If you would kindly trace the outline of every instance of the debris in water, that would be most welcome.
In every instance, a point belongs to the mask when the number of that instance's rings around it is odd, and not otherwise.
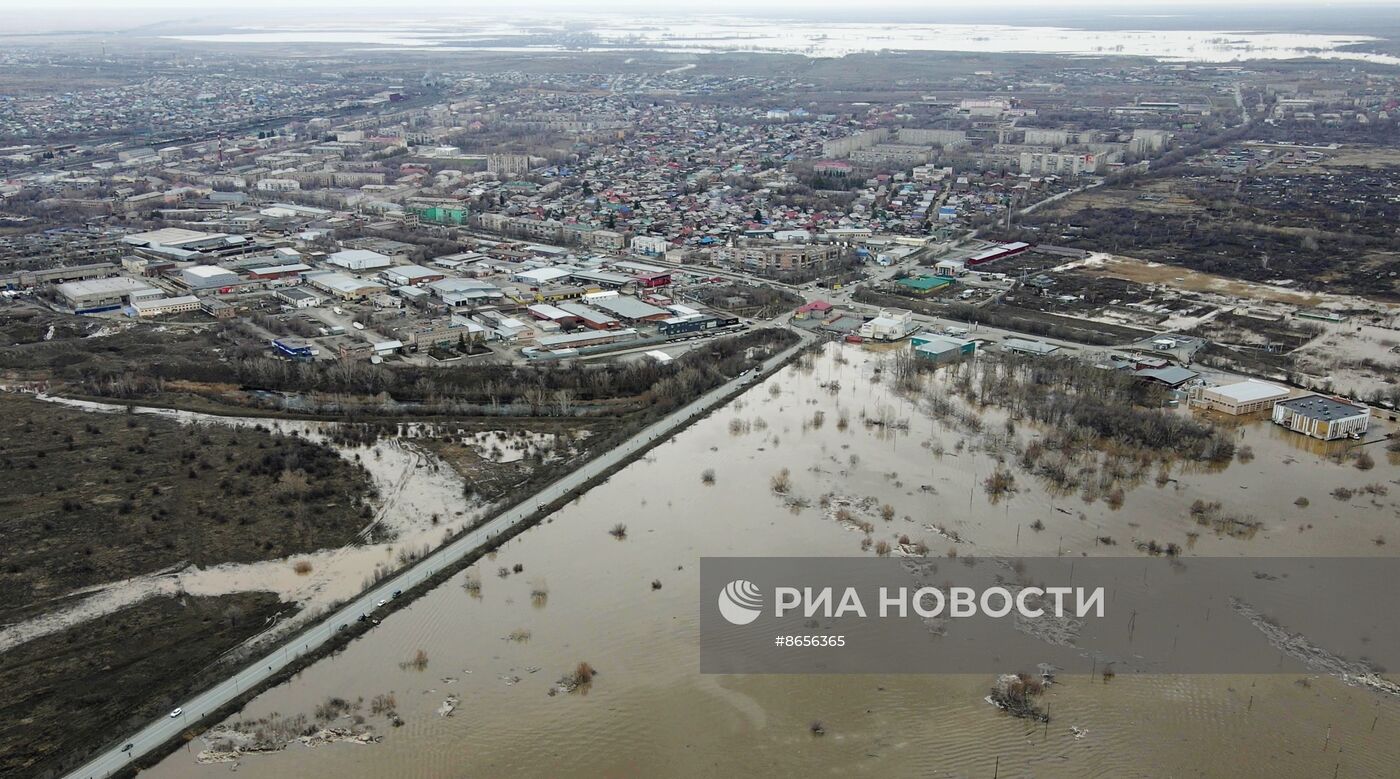
[[[1262,633],[1272,646],[1284,653],[1300,661],[1311,671],[1336,675],[1345,683],[1352,686],[1364,686],[1385,694],[1400,696],[1400,685],[1380,677],[1376,670],[1365,662],[1352,661],[1334,654],[1314,644],[1305,636],[1287,631],[1252,606],[1236,598],[1231,598],[1229,602],[1232,609],[1245,618]]]
[[[1018,718],[1032,719],[1041,722],[1049,723],[1049,714],[1035,705],[1033,699],[1041,695],[1044,686],[1042,682],[1026,674],[1004,674],[999,676],[990,693],[984,700]]]

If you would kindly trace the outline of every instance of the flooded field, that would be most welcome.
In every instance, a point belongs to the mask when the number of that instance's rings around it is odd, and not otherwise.
[[[1229,427],[1237,452],[1229,464],[1148,466],[1113,490],[1054,490],[1015,467],[1014,449],[1044,433],[1022,422],[1009,434],[993,409],[980,434],[930,417],[929,405],[945,389],[938,378],[912,398],[892,389],[892,355],[833,345],[809,363],[789,366],[435,591],[393,615],[350,647],[257,698],[223,727],[260,728],[298,716],[349,729],[360,717],[382,739],[375,743],[293,743],[281,751],[236,757],[239,774],[261,777],[493,776],[830,775],[981,777],[1185,776],[1364,777],[1392,775],[1400,753],[1400,701],[1319,675],[1061,677],[1043,696],[1052,718],[1048,725],[1012,718],[983,701],[993,680],[986,676],[703,676],[698,673],[698,566],[702,555],[872,556],[881,543],[924,543],[933,555],[1140,555],[1139,542],[1177,543],[1188,556],[1386,555],[1400,542],[1400,465],[1378,444],[1367,470],[1323,445],[1260,421]],[[210,744],[198,739],[142,775],[173,778],[227,773],[229,763],[200,764],[196,756]],[[1191,512],[1196,499],[1257,523],[1249,532],[1216,532]],[[597,671],[593,681],[572,692],[558,691],[558,680],[585,661]],[[1009,466],[1015,487],[993,494],[988,478]]]
[[[1261,59],[1284,59],[1308,56],[1394,64],[1397,58],[1349,48],[1376,39],[1365,35],[1139,28],[1137,21],[1127,23],[1124,29],[1098,30],[1063,27],[984,24],[858,23],[846,19],[839,23],[786,19],[776,27],[772,20],[735,16],[707,18],[602,16],[538,19],[522,24],[487,18],[394,19],[371,26],[340,21],[330,26],[312,24],[281,28],[239,28],[225,33],[170,35],[172,39],[212,43],[270,44],[350,44],[399,49],[429,49],[435,51],[563,51],[567,45],[540,37],[587,29],[594,44],[584,51],[657,51],[699,54],[734,52],[788,53],[812,57],[837,57],[855,53],[882,51],[938,51],[1108,56],[1142,56],[1174,61],[1222,62]]]

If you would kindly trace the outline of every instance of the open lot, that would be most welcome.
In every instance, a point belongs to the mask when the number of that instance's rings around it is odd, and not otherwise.
[[[169,711],[179,696],[204,681],[222,654],[265,629],[269,621],[288,608],[269,593],[246,593],[217,597],[162,597],[24,644],[0,655],[0,684],[6,692],[0,699],[0,776],[47,777],[72,766],[89,749]]]

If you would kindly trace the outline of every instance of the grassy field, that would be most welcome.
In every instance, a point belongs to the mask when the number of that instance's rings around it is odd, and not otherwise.
[[[269,593],[256,593],[207,598],[160,598],[16,647],[0,656],[0,751],[0,777],[43,777],[60,775],[108,740],[165,714],[183,694],[211,680],[221,654],[262,630],[275,614],[288,608]]]
[[[367,522],[368,475],[327,447],[253,428],[195,427],[147,415],[89,413],[17,395],[0,395],[0,463],[13,477],[0,501],[0,529],[7,541],[0,550],[0,622],[38,611],[37,604],[83,588],[187,563],[201,565],[268,559],[347,544]]]

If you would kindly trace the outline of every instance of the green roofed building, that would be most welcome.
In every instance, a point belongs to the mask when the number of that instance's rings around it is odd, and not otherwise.
[[[424,221],[437,224],[463,225],[467,220],[469,213],[466,208],[452,208],[441,206],[433,206],[421,208],[412,208],[411,212],[416,214]]]
[[[937,364],[951,361],[975,354],[977,342],[931,333],[918,333],[911,338],[911,348],[916,359]]]
[[[934,276],[921,276],[917,277],[910,277],[898,280],[896,284],[916,294],[923,295],[931,294],[942,288],[953,284],[954,280],[948,277]]]

